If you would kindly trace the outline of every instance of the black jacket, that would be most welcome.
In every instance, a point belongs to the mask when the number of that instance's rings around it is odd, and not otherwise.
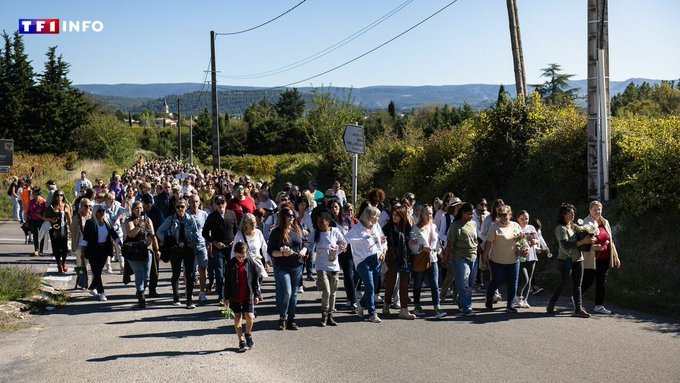
[[[86,259],[103,258],[113,255],[113,241],[120,238],[108,219],[104,219],[104,223],[108,231],[104,253],[98,253],[98,230],[96,220],[94,217],[86,220],[83,232],[83,240],[87,241],[87,245],[84,250],[84,254]]]
[[[224,298],[233,301],[238,300],[239,290],[237,271],[237,258],[235,257],[225,262],[224,277]],[[249,288],[249,298],[251,301],[254,297],[261,298],[259,277],[255,263],[250,257],[245,257],[246,265],[245,270]]]
[[[221,242],[228,245],[233,242],[235,236],[238,230],[237,223],[235,220],[229,220],[229,224],[218,211],[213,211],[208,216],[202,230],[202,235],[205,239],[206,245],[211,243],[213,241]]]

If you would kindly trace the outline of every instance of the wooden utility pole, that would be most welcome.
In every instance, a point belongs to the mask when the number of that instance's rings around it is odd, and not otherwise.
[[[507,6],[512,50],[514,66],[516,91],[518,100],[521,96],[526,102],[527,93],[522,47],[519,23],[517,9],[516,0],[507,0]]]
[[[219,129],[218,106],[217,94],[216,73],[215,44],[215,32],[211,30],[210,35],[211,59],[211,77],[212,83],[211,87],[212,101],[212,148],[213,170],[220,170],[220,159],[219,136]]]
[[[609,130],[610,122],[609,93],[608,13],[606,0],[588,0],[588,53],[587,57],[588,63],[588,78],[587,82],[588,96],[587,100],[588,108],[588,118],[587,122],[588,136],[588,156],[587,160],[588,172],[588,194],[591,199],[609,200],[609,182],[610,134]]]
[[[181,124],[180,103],[180,98],[177,98],[177,125],[178,145],[178,160],[182,160],[182,151],[181,132]]]

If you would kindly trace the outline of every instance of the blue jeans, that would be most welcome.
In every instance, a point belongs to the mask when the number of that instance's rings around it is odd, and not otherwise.
[[[512,264],[499,264],[489,259],[489,266],[491,273],[491,279],[487,288],[486,295],[486,302],[491,302],[493,296],[496,289],[503,284],[507,284],[507,292],[506,299],[508,308],[512,307],[514,299],[517,289],[520,265],[519,261]]]
[[[439,282],[439,271],[438,262],[433,262],[428,270],[421,272],[414,272],[414,278],[413,293],[415,306],[421,306],[420,300],[423,280],[427,277],[428,283],[430,287],[432,298],[432,303],[436,309],[440,305]]]
[[[222,301],[224,298],[224,268],[225,260],[230,255],[227,252],[228,247],[225,247],[225,249],[221,249],[213,248],[212,255],[212,259],[208,261],[213,265],[215,285],[215,290],[218,295],[219,301]]]
[[[455,281],[458,294],[458,302],[459,306],[464,312],[472,309],[472,290],[475,284],[477,270],[475,267],[477,264],[476,260],[474,261],[462,258],[458,258],[450,261],[450,266],[455,274]]]
[[[22,214],[23,210],[21,204],[21,200],[17,198],[11,197],[12,203],[12,216],[13,220],[23,220],[23,216]]]
[[[126,260],[130,265],[134,272],[135,278],[135,285],[137,291],[144,292],[146,288],[147,279],[148,279],[150,275],[151,265],[151,256],[149,256],[146,261],[134,261],[127,259]]]
[[[303,266],[292,267],[280,266],[274,265],[274,271],[276,290],[276,306],[281,320],[287,319],[290,323],[295,320],[296,309],[298,294],[298,288],[303,270]]]
[[[377,255],[371,255],[356,266],[358,272],[364,285],[364,291],[360,303],[362,307],[368,309],[368,313],[372,316],[376,313],[374,293],[380,278],[380,263]]]

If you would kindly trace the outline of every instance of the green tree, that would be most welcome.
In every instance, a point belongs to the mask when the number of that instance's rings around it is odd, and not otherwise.
[[[544,102],[550,105],[558,105],[565,106],[573,103],[573,101],[577,96],[578,88],[568,88],[568,81],[575,75],[561,73],[561,66],[552,62],[547,68],[543,68],[542,71],[541,77],[547,78],[547,81],[542,84],[535,85],[535,90],[540,93]]]
[[[396,111],[395,104],[393,100],[391,100],[388,106],[388,113],[393,120],[396,119]]]
[[[93,113],[90,117],[89,122],[77,128],[72,134],[72,139],[74,143],[74,148],[84,157],[108,159],[120,166],[124,166],[128,165],[132,158],[136,147],[136,141],[135,136],[129,128],[122,122],[117,120],[114,115],[109,114]]]
[[[304,100],[296,88],[291,89],[293,90],[288,89],[281,93],[277,102],[275,108],[279,116],[280,117],[287,121],[295,121],[303,116],[305,108],[305,102]]]
[[[6,102],[3,106],[2,121],[7,130],[15,140],[16,149],[35,152],[35,144],[39,141],[44,139],[45,130],[38,126],[33,118],[33,110],[36,106],[33,101],[35,84],[34,73],[27,55],[24,51],[23,37],[17,31],[12,38],[4,32],[3,37],[5,44],[5,51],[4,60],[5,71],[4,75],[8,90]]]

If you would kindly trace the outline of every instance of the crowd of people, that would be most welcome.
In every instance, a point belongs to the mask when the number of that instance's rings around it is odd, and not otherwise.
[[[455,301],[462,316],[475,316],[471,295],[475,289],[485,292],[485,308],[490,310],[503,298],[499,288],[505,285],[505,312],[516,313],[518,308],[529,308],[530,294],[541,290],[533,281],[539,257],[552,257],[539,223],[523,210],[513,219],[513,209],[501,199],[494,200],[490,209],[484,197],[470,204],[449,192],[429,203],[419,203],[413,193],[388,198],[382,189],[370,190],[359,208],[351,204],[338,181],[322,192],[313,180],[305,188],[287,183],[277,189],[263,180],[252,181],[249,176],[236,177],[223,171],[208,172],[170,159],[141,160],[121,174],[114,172],[108,181],[100,178],[91,183],[84,170],[75,184],[73,205],[53,181],[46,182],[47,199],[41,187],[33,184],[31,178],[13,179],[8,194],[14,203],[14,218],[22,223],[27,242],[34,243],[33,257],[42,255],[49,238],[59,273],[68,273],[67,254],[75,253],[77,285],[102,301],[107,301],[102,273],[111,273],[116,262],[126,284],[134,276],[135,292],[140,309],[146,307],[146,299],[159,297],[157,290],[160,261],[171,263],[172,304],[190,309],[211,299],[232,309],[241,352],[254,347],[252,334],[255,306],[262,300],[261,283],[273,277],[279,330],[297,330],[296,313],[298,294],[304,293],[304,281],[313,282],[322,294],[320,326],[336,326],[336,297],[342,272],[346,309],[375,323],[381,322],[377,307],[381,306],[383,318],[398,309],[398,318],[409,320],[427,316],[421,294],[424,283],[429,287],[434,318],[444,318],[448,313],[441,307],[446,298]],[[602,215],[602,204],[593,200],[584,222],[576,221],[576,208],[566,203],[559,206],[555,234],[559,247],[555,261],[562,277],[545,310],[554,315],[555,306],[564,288],[571,282],[574,316],[590,317],[582,302],[582,292],[595,284],[595,313],[610,314],[603,305],[608,268],[621,266],[609,223]],[[180,300],[180,277],[184,274],[184,302]]]

